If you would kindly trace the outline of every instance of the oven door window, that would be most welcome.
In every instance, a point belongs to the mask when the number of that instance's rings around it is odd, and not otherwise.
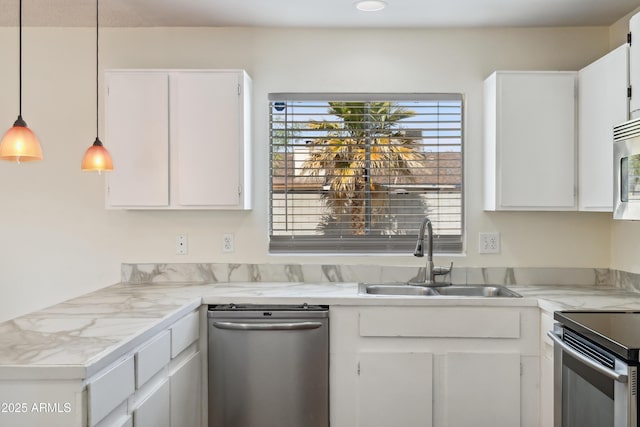
[[[620,162],[620,200],[623,202],[636,201],[640,200],[640,155],[634,155],[621,158]]]
[[[613,427],[615,415],[614,410],[614,381],[588,367],[564,352],[562,371],[562,399],[563,403],[562,414],[562,427]]]

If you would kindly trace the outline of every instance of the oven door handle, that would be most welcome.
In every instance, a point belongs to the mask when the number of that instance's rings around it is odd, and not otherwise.
[[[566,352],[583,363],[609,378],[621,383],[628,383],[628,376],[624,374],[621,374],[609,368],[603,366],[573,349],[562,341],[560,337],[551,331],[547,331],[547,336],[550,338]]]

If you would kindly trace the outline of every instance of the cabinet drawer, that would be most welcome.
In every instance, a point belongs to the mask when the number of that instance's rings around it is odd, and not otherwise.
[[[136,367],[136,388],[139,388],[165,366],[169,363],[171,350],[171,336],[169,331],[165,331],[153,339],[136,353],[135,357]]]
[[[199,317],[197,311],[189,314],[176,322],[171,328],[171,357],[174,358],[199,338]]]
[[[170,427],[170,386],[168,381],[166,381],[142,402],[133,412],[133,419],[135,427]]]
[[[359,328],[360,336],[383,337],[441,337],[464,338],[520,338],[520,312],[516,310],[510,310],[491,308],[467,308],[463,309],[449,308],[392,308],[365,310],[360,310]]]
[[[94,426],[132,394],[135,390],[134,377],[134,359],[130,357],[107,371],[88,384],[88,407],[89,425]]]

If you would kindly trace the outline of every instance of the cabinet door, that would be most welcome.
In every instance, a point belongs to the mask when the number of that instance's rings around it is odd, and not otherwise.
[[[172,186],[174,197],[174,204],[181,206],[205,206],[236,207],[240,206],[242,147],[242,117],[241,93],[242,73],[234,71],[208,71],[204,72],[173,73],[171,77],[171,124],[172,156],[176,157],[172,164],[172,173],[177,177]]]
[[[630,102],[630,118],[634,119],[640,117],[640,43],[637,41],[640,40],[640,13],[639,13],[631,17],[629,24],[630,31],[633,39],[629,49],[630,49],[629,66],[629,79],[632,90],[632,96]]]
[[[450,353],[445,356],[444,389],[444,399],[446,426],[460,426],[489,427],[502,426],[520,426],[520,354],[486,353]]]
[[[396,353],[360,352],[359,357],[358,409],[358,427],[387,427],[391,426],[414,427],[432,427],[433,377],[433,355],[429,353]]]
[[[170,427],[170,391],[169,382],[165,381],[136,408],[133,412],[133,423],[135,427]]]
[[[575,193],[576,181],[576,72],[495,72],[485,83],[485,169],[486,191],[485,210],[573,210],[577,208]]]
[[[627,95],[628,79],[628,45],[625,44],[581,70],[578,75],[579,95],[578,121],[579,125],[579,155],[578,159],[579,181],[579,210],[590,211],[612,212],[613,196],[613,127],[627,120],[629,107]]]
[[[201,352],[196,352],[187,361],[179,366],[175,372],[171,374],[170,378],[171,396],[170,409],[171,407],[171,427],[200,427],[201,423],[201,406],[202,396],[201,389],[202,385],[201,380],[202,376],[201,369]]]
[[[105,118],[106,128],[106,138],[104,142],[113,157],[114,170],[107,175],[106,203],[108,207],[160,207],[167,206],[169,202],[169,189],[168,78],[167,73],[147,72],[107,72],[106,76],[107,90]]]

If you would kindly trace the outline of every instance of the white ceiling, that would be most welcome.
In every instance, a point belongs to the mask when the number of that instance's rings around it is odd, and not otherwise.
[[[353,7],[354,0],[103,0],[100,3],[100,26],[144,27],[157,26],[231,26],[361,28],[392,28],[531,26],[608,26],[640,6],[640,0],[387,0],[388,7],[382,12],[360,12]],[[23,22],[25,26],[54,26],[59,27],[95,25],[95,0],[23,0]],[[18,21],[18,0],[0,0],[0,26],[16,26]]]

